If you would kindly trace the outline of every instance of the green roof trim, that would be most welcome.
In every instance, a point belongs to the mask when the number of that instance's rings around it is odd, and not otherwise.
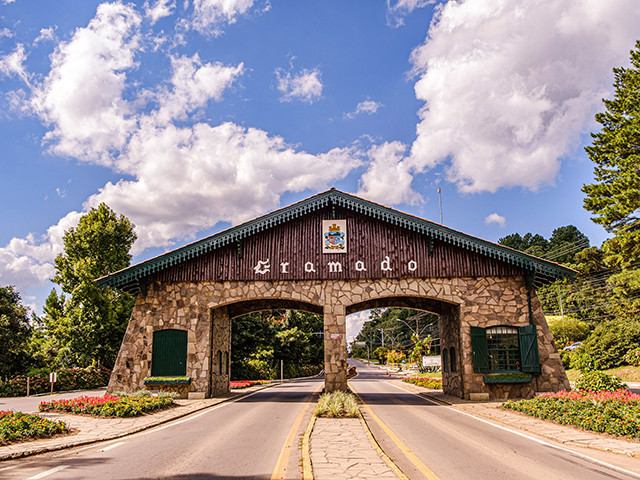
[[[534,272],[536,284],[541,285],[551,282],[556,279],[573,278],[577,272],[567,267],[504,246],[462,233],[439,224],[377,204],[332,188],[329,190],[208,237],[111,274],[96,280],[99,285],[120,289],[136,295],[141,289],[140,280],[152,274],[204,254],[231,244],[278,225],[328,206],[339,206],[399,226],[489,257],[515,265]]]

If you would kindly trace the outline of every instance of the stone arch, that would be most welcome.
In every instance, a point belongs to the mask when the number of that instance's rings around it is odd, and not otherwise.
[[[440,341],[441,353],[450,349],[454,352],[461,350],[461,325],[460,306],[455,303],[437,298],[406,295],[401,294],[375,297],[347,306],[346,311],[347,315],[374,308],[407,308],[437,314],[440,318]],[[460,397],[464,396],[462,377],[458,369],[448,369],[442,372],[443,382],[443,389],[445,393]],[[449,365],[451,360],[449,357]]]
[[[228,310],[229,318],[232,319],[252,313],[269,310],[296,310],[303,311],[319,315],[323,315],[323,307],[312,303],[299,300],[286,299],[280,298],[262,298],[242,301],[226,304]]]

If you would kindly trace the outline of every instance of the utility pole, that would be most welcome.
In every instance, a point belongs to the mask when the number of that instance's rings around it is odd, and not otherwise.
[[[564,322],[564,317],[562,300],[561,295],[560,284],[558,281],[558,293],[559,303],[561,311],[561,318]]]
[[[440,217],[441,223],[443,226],[443,220],[442,205],[442,201],[441,190],[442,189],[438,188],[439,199],[440,209]]]
[[[382,348],[383,347],[385,346],[384,337],[384,331],[381,327],[380,329],[378,329],[381,333]]]

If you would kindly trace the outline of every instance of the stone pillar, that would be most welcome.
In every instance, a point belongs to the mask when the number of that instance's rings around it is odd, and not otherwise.
[[[342,391],[347,391],[347,371],[346,328],[346,309],[344,305],[333,303],[326,303],[324,307],[324,347],[325,369],[325,392]]]
[[[227,307],[213,308],[212,311],[211,341],[210,396],[213,397],[229,393],[230,389],[230,364],[231,342],[231,322]]]

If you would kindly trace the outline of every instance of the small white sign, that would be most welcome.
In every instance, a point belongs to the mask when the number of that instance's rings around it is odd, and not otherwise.
[[[340,334],[331,334],[330,338],[332,339],[330,340],[339,340],[340,338]]]
[[[322,249],[323,253],[347,253],[347,220],[323,220],[322,231]]]
[[[50,377],[50,383],[56,383],[57,379],[57,374],[55,373],[50,373],[49,379]]]
[[[430,367],[441,366],[441,357],[439,356],[423,356],[422,359],[423,367]]]
[[[355,342],[355,345],[359,347],[362,347],[366,346],[366,342]]]

